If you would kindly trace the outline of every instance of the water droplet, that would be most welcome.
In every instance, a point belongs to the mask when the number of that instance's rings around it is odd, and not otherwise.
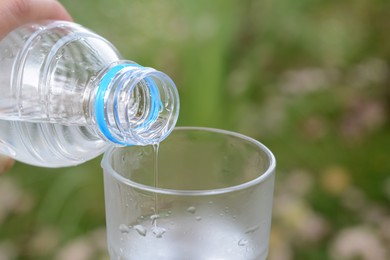
[[[126,234],[129,233],[130,229],[127,225],[123,224],[122,223],[119,227],[119,229],[122,234]]]
[[[153,222],[154,221],[159,218],[160,218],[160,215],[156,214],[152,215],[151,214],[150,218]]]
[[[146,228],[144,226],[140,225],[136,225],[132,228],[137,231],[139,235],[144,236],[146,236],[147,232]]]
[[[152,224],[155,224],[156,221],[158,221],[156,220],[160,218],[160,215],[156,214],[152,215],[150,217],[151,221],[152,219]]]
[[[8,49],[5,49],[4,53],[6,58],[12,58],[14,56],[12,50],[11,50],[7,48]]]
[[[192,213],[190,214],[194,214],[196,211],[196,207],[192,206],[191,206],[187,208],[187,212]]]
[[[152,226],[152,231],[156,238],[162,238],[162,236],[166,233],[166,229],[161,227],[155,226],[153,228]]]
[[[240,239],[238,242],[238,244],[239,246],[243,246],[247,245],[249,241],[248,240],[248,239],[243,238],[245,239]]]
[[[201,216],[197,216],[195,219],[198,221],[202,220],[202,217]]]
[[[248,229],[244,232],[247,234],[252,233],[259,229],[260,226],[256,225],[257,226],[254,226],[247,228]]]

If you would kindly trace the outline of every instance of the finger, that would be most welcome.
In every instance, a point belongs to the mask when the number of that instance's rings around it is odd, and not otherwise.
[[[47,19],[60,20],[66,20],[71,21],[72,19],[66,10],[58,1],[54,0],[0,0],[0,39],[14,29],[26,23],[41,20]]]
[[[2,155],[0,155],[0,175],[5,172],[9,170],[13,165],[14,164],[14,160],[10,158],[6,157]]]

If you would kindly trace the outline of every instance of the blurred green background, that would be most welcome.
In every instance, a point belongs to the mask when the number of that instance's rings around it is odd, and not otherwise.
[[[348,0],[342,1],[308,0],[200,0],[196,1],[162,0],[131,1],[127,0],[60,0],[76,21],[110,40],[126,58],[162,71],[171,76],[178,86],[181,99],[181,111],[178,125],[191,125],[217,127],[240,132],[260,140],[274,152],[278,162],[269,260],[312,259],[390,259],[390,138],[389,123],[390,101],[390,0]],[[106,259],[104,201],[100,157],[81,166],[59,169],[44,169],[17,163],[11,171],[0,178],[0,259],[52,259],[63,260]]]

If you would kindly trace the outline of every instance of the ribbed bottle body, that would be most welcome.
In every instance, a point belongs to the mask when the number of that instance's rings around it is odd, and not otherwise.
[[[102,37],[83,27],[73,23],[57,21],[47,21],[39,24],[29,24],[19,28],[7,35],[0,43],[0,152],[19,160],[30,164],[47,167],[57,167],[75,165],[91,159],[102,153],[108,145],[142,145],[156,143],[163,139],[172,131],[177,119],[179,107],[177,90],[170,78],[164,74],[151,68],[145,68],[131,61],[122,60],[121,56],[112,44]]]
[[[112,63],[121,59],[120,55],[112,45],[103,38],[76,24],[61,22],[49,22],[41,24],[31,24],[20,28],[12,32],[0,42],[0,90],[2,94],[0,98],[0,119],[24,121],[53,122],[68,124],[86,125],[89,116],[86,112],[90,91],[93,84],[91,83],[102,69]]]

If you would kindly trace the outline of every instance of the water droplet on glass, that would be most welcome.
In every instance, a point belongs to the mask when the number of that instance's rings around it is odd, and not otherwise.
[[[151,214],[150,218],[153,222],[154,221],[159,218],[160,218],[160,215],[156,214],[152,215]]]
[[[146,228],[144,226],[140,225],[136,225],[132,228],[137,231],[139,235],[144,236],[146,236],[147,232]]]
[[[123,224],[122,223],[119,227],[119,229],[122,234],[126,234],[129,233],[130,229],[127,225]]]
[[[198,221],[202,220],[202,217],[201,216],[197,216],[195,219]]]
[[[255,226],[250,227],[244,232],[247,234],[252,233],[259,229],[259,226],[257,225]]]
[[[156,220],[160,218],[160,215],[156,214],[152,215],[150,217],[151,221],[152,219],[152,224],[155,224],[156,221],[158,221]]]
[[[152,226],[152,231],[156,238],[163,238],[161,237],[165,234],[166,230],[166,229],[161,227],[155,226],[153,228]]]
[[[247,240],[249,239],[241,239],[238,241],[238,245],[241,246],[243,246],[247,245],[249,241]]]
[[[196,207],[192,206],[191,206],[187,208],[187,212],[192,213],[190,214],[194,214],[196,211]]]

